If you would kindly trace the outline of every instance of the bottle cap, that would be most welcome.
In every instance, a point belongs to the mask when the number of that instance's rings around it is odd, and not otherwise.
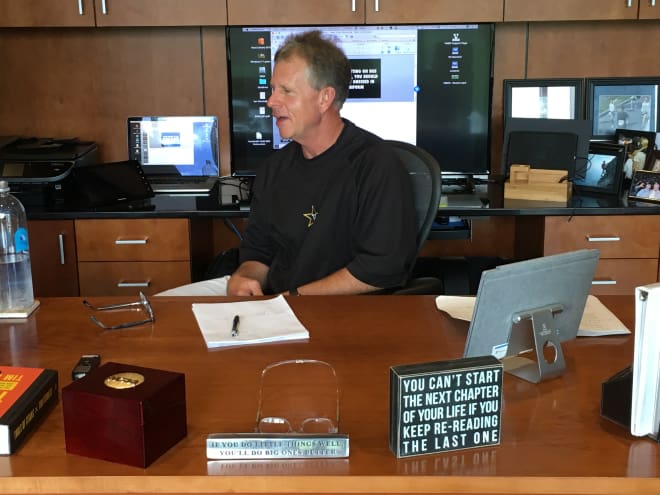
[[[1,181],[0,182],[0,192],[9,192],[10,190],[9,186],[7,181],[3,180]]]

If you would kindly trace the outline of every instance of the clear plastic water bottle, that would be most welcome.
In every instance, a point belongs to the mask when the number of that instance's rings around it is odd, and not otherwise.
[[[12,195],[7,181],[0,181],[0,311],[14,311],[31,307],[34,301],[27,227],[27,220],[24,207],[17,198]]]

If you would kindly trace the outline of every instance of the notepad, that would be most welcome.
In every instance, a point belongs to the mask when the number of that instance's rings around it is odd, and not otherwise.
[[[632,332],[595,296],[589,295],[587,299],[577,336],[585,337],[588,336],[599,336],[629,334]],[[436,306],[439,310],[447,312],[451,317],[471,321],[476,298],[472,296],[438,296],[436,299]]]
[[[299,340],[309,339],[309,333],[296,316],[284,297],[280,295],[271,299],[251,301],[216,303],[193,303],[192,309],[203,337],[208,348],[213,348]],[[237,314],[240,320],[237,334],[232,336],[233,321]]]

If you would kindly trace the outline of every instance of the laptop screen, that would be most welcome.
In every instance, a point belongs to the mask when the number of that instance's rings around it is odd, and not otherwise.
[[[187,177],[217,177],[219,173],[217,116],[144,116],[142,117],[129,117],[128,122],[128,141],[129,159],[137,160],[141,165],[146,175],[178,176]]]

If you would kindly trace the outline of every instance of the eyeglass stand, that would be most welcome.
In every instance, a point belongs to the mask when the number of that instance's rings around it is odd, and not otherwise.
[[[207,459],[218,460],[280,459],[342,458],[349,457],[349,435],[336,433],[324,434],[292,433],[277,434],[265,433],[235,433],[233,434],[211,434],[207,436]]]
[[[516,314],[513,320],[513,325],[509,345],[509,352],[517,352],[516,345],[512,347],[513,341],[517,341],[517,346],[522,350],[520,342],[525,340],[529,341],[529,335],[517,335],[516,332],[531,332],[533,343],[532,351],[535,355],[535,360],[516,355],[502,359],[504,371],[532,383],[536,383],[559,376],[563,373],[566,367],[563,353],[559,337],[559,330],[556,325],[554,314],[562,311],[562,305],[552,305]],[[554,354],[554,359],[550,360],[546,359],[545,349]],[[528,323],[531,322],[531,329]]]
[[[27,318],[38,308],[40,304],[40,300],[34,300],[33,304],[28,307],[12,309],[4,311],[0,311],[0,319],[23,319]]]

